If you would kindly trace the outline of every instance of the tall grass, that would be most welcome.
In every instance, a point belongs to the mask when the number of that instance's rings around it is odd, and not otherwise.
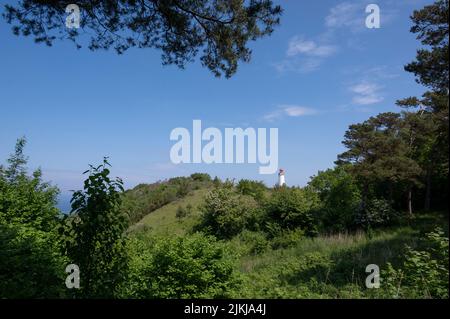
[[[448,217],[432,214],[420,214],[396,227],[374,230],[369,233],[363,231],[320,236],[313,238],[305,237],[301,231],[287,232],[274,239],[261,232],[244,231],[230,240],[225,241],[231,250],[239,256],[236,270],[242,282],[238,289],[229,292],[232,297],[239,298],[380,298],[389,297],[383,291],[383,276],[380,289],[368,289],[365,285],[367,264],[375,264],[379,266],[382,274],[387,268],[388,263],[400,267],[404,261],[406,245],[414,249],[422,249],[424,234],[440,224],[445,230],[448,237]],[[166,236],[190,234],[198,221],[200,213],[198,208],[202,203],[207,190],[200,189],[153,212],[129,229],[130,233],[148,233]],[[194,208],[192,213],[182,218],[176,218],[177,209],[190,205]]]
[[[370,236],[362,232],[321,236],[314,238],[301,238],[294,246],[283,249],[269,249],[258,255],[251,254],[251,243],[234,239],[230,244],[234,246],[234,250],[242,252],[238,269],[242,276],[244,289],[236,293],[236,297],[247,298],[369,298],[378,296],[377,292],[365,288],[365,279],[368,274],[365,270],[368,264],[377,264],[382,270],[388,262],[396,265],[400,262],[406,245],[416,247],[419,239],[417,230],[410,227],[400,227],[402,228],[378,231]]]

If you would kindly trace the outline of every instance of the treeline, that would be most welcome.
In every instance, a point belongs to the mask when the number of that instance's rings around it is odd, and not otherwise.
[[[182,198],[192,191],[202,188],[207,188],[220,182],[218,178],[212,179],[208,174],[198,173],[194,173],[187,177],[181,177],[171,178],[165,181],[161,181],[151,184],[141,184],[130,190],[125,191],[122,197],[122,207],[121,209],[128,217],[130,224],[136,223],[145,216],[157,209],[165,205],[178,199]]]
[[[307,186],[303,187],[276,187],[272,189],[266,188],[262,182],[243,180],[236,184],[230,183],[225,183],[209,192],[206,196],[204,204],[200,207],[201,213],[201,219],[193,231],[201,231],[215,236],[220,239],[228,240],[239,234],[245,230],[262,232],[270,238],[278,237],[286,232],[296,232],[298,238],[305,236],[312,237],[337,233],[350,233],[358,231],[371,231],[375,229],[396,226],[409,223],[413,219],[406,211],[401,209],[401,205],[396,205],[395,199],[372,193],[368,196],[364,197],[362,188],[357,177],[353,175],[353,167],[346,165],[323,171],[312,177]],[[243,192],[242,184],[246,185]]]
[[[448,24],[449,20],[447,0],[440,0],[414,12],[411,17],[414,24],[411,30],[424,47],[418,50],[414,61],[405,66],[406,71],[415,74],[416,82],[425,86],[427,90],[422,97],[410,97],[397,101],[397,105],[405,110],[399,113],[382,113],[360,124],[352,125],[346,133],[343,143],[348,150],[338,156],[337,165],[348,164],[349,171],[356,180],[360,189],[363,207],[372,198],[382,198],[394,204],[396,209],[406,209],[411,216],[415,207],[426,210],[435,209],[448,209],[449,133],[449,90],[448,86],[449,80]]]
[[[417,51],[416,59],[404,67],[406,71],[415,74],[416,82],[425,86],[428,90],[420,97],[410,97],[397,101],[397,105],[405,110],[399,113],[382,113],[359,124],[351,125],[346,133],[343,143],[348,150],[339,155],[336,163],[340,166],[345,165],[357,183],[360,191],[363,208],[374,198],[390,201],[396,210],[405,210],[412,216],[415,207],[427,211],[431,209],[448,210],[449,132],[449,95],[448,18],[448,1],[441,0],[414,12],[411,18],[414,24],[411,30],[424,47]]]

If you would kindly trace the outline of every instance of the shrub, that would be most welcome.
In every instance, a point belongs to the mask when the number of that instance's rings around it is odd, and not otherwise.
[[[207,182],[211,181],[211,176],[209,174],[203,173],[194,173],[193,175],[192,173],[190,177],[195,181],[198,181]]]
[[[419,251],[406,247],[405,259],[401,268],[395,269],[389,262],[387,270],[382,278],[385,290],[390,298],[438,298],[449,299],[449,246],[448,237],[445,237],[442,230],[437,229],[433,232],[427,234],[427,239],[430,249],[423,251]]]
[[[213,182],[212,182],[214,187],[217,188],[221,186],[222,182],[219,177],[215,176],[214,180],[213,178]]]
[[[121,198],[120,194],[123,190],[122,182],[119,178],[111,180],[108,160],[104,158],[103,163],[96,167],[90,165],[90,169],[84,173],[90,173],[84,183],[84,189],[75,192],[71,200],[72,212],[65,220],[65,224],[60,230],[65,242],[66,253],[72,263],[77,264],[80,268],[80,275],[83,285],[75,293],[85,298],[110,298],[115,296],[116,290],[126,271],[126,262],[124,233],[126,229],[126,218],[120,210]]]
[[[181,219],[185,217],[190,215],[192,212],[193,208],[191,204],[189,204],[185,207],[179,206],[177,209],[176,213],[176,217],[179,219]]]
[[[250,253],[254,255],[258,255],[264,253],[268,248],[269,247],[267,239],[264,238],[266,237],[258,237],[253,243],[251,249],[250,248]]]
[[[360,210],[356,217],[355,222],[357,225],[361,226],[366,229],[370,229],[382,226],[388,225],[389,223],[397,218],[397,213],[392,207],[390,202],[384,199],[371,199],[367,204],[365,208]]]
[[[282,233],[283,229],[280,224],[273,221],[267,221],[264,225],[264,230],[268,235],[268,237],[272,239],[273,238],[278,236]]]
[[[284,230],[279,233],[278,236],[274,237],[271,241],[271,246],[273,249],[288,248],[294,246],[305,236],[305,232],[303,230],[299,229],[296,229],[292,230]]]
[[[317,234],[317,226],[314,217],[314,213],[319,209],[319,199],[317,194],[307,189],[293,188],[282,187],[274,190],[271,197],[267,202],[265,206],[265,209],[269,223],[274,223],[285,229],[301,228],[309,236]]]
[[[239,193],[246,195],[252,196],[255,200],[259,201],[259,202],[263,200],[265,196],[265,193],[267,189],[263,182],[248,180],[244,179],[239,181],[236,187]]]
[[[355,218],[357,212],[360,206],[361,200],[360,192],[354,179],[343,167],[339,166],[335,168],[320,172],[312,178],[308,185],[319,194],[322,204],[321,214],[320,218],[323,229],[327,232],[341,232],[346,231],[354,226]]]
[[[252,231],[244,230],[239,236],[239,240],[244,243],[244,245],[248,248],[246,252],[252,255],[257,255],[265,252],[269,247],[269,241],[268,241],[265,233],[261,232]]]
[[[284,263],[282,268],[280,270],[280,279],[281,279],[291,285],[298,285],[306,283],[309,286],[316,286],[318,283],[325,282],[334,266],[334,261],[327,255],[320,252],[309,252],[304,254],[300,260],[290,260]]]
[[[234,192],[232,188],[225,187],[213,190],[207,194],[204,205],[202,208],[202,219],[199,228],[222,239],[228,239],[238,234],[245,228],[253,228],[255,219],[254,217],[258,212],[258,206],[255,200],[249,196],[239,195]]]
[[[64,280],[67,275],[64,271],[69,262],[61,253],[61,249],[59,239],[56,232],[44,232],[25,225],[0,225],[0,299],[6,298],[10,299],[61,298],[65,297],[66,289],[64,285]]]
[[[177,190],[176,191],[176,196],[177,198],[181,198],[185,196],[191,191],[192,187],[192,186],[189,179],[184,177],[179,177],[175,179],[171,179],[169,182],[172,184],[176,185]]]
[[[196,233],[185,237],[160,237],[139,239],[135,238],[129,242],[130,262],[128,279],[122,290],[122,297],[129,298],[160,298],[164,299],[177,298],[224,298],[228,296],[228,291],[238,286],[238,279],[234,273],[234,258],[224,244],[217,242],[214,237]]]

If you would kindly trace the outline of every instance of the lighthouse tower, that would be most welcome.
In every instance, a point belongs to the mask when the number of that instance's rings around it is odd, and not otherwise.
[[[285,185],[286,185],[285,178],[285,173],[284,169],[280,169],[278,174],[279,178],[278,186],[281,187]]]

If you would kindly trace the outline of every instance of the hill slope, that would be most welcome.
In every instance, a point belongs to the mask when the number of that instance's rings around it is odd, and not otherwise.
[[[208,191],[208,188],[202,188],[191,192],[182,198],[174,201],[152,212],[147,215],[137,223],[133,225],[129,228],[129,232],[144,231],[149,231],[155,234],[164,235],[183,235],[193,227],[198,220],[200,213],[199,207],[202,203],[204,197]],[[189,204],[192,208],[192,212],[188,216],[181,218],[176,217],[177,210],[181,207],[186,208]]]
[[[389,228],[376,230],[369,235],[361,232],[347,234],[323,235],[313,238],[308,238],[292,233],[286,233],[274,238],[269,238],[262,232],[244,231],[230,240],[225,241],[230,250],[237,255],[235,269],[239,274],[243,284],[239,290],[230,293],[234,298],[366,298],[387,297],[376,290],[365,288],[366,266],[370,264],[377,264],[384,272],[388,262],[397,267],[402,261],[406,245],[413,248],[421,248],[424,233],[432,230],[437,224],[448,225],[446,220],[439,219],[438,214],[417,215],[410,223]],[[146,232],[165,237],[182,236],[187,235],[200,220],[200,207],[205,196],[212,187],[209,185],[189,192],[188,194],[153,211],[129,228],[129,233]],[[182,218],[177,217],[177,209],[193,206],[190,214]]]

